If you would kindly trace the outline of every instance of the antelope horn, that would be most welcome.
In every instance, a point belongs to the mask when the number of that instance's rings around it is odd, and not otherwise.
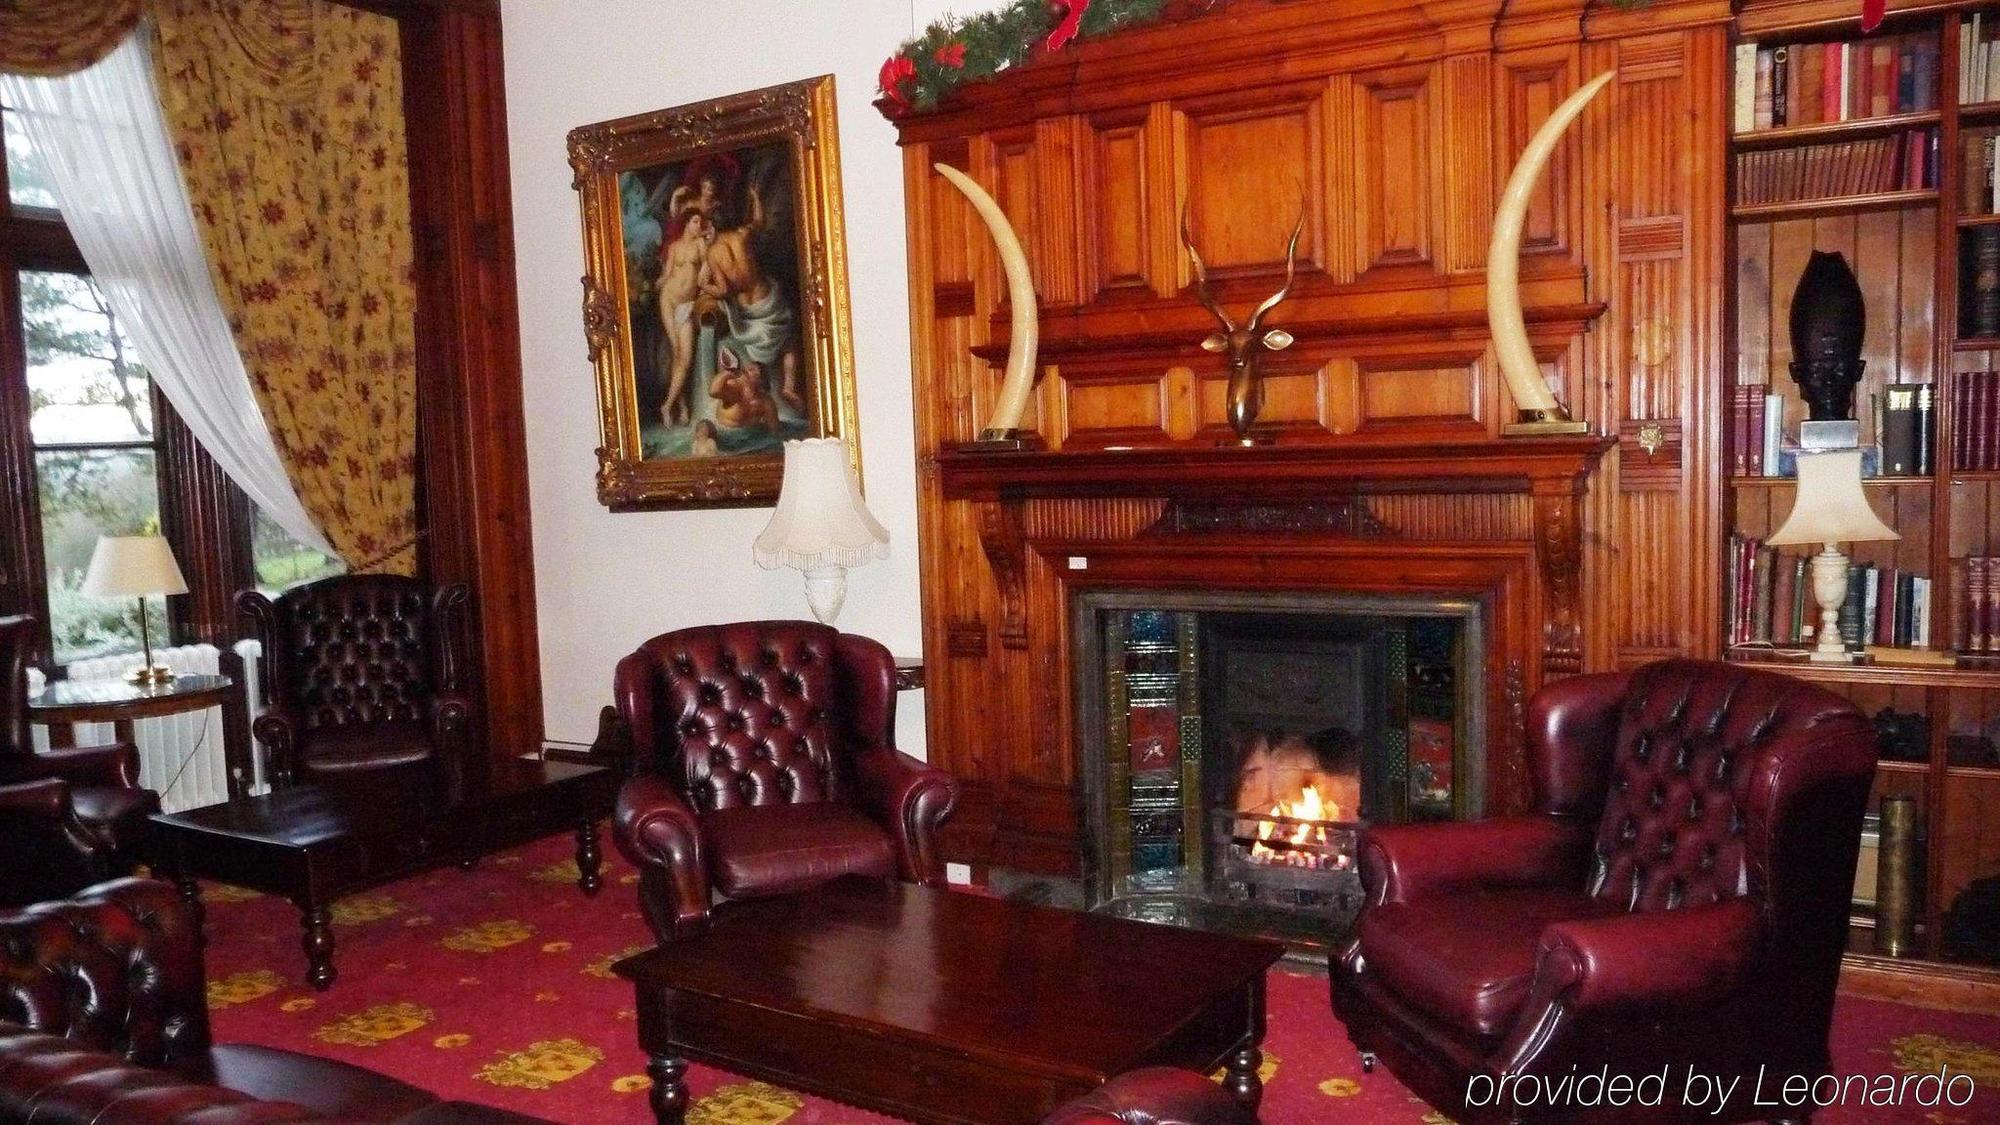
[[[1487,266],[1489,324],[1499,367],[1520,412],[1548,418],[1567,418],[1542,374],[1528,338],[1519,288],[1520,245],[1531,194],[1562,135],[1589,102],[1618,74],[1615,69],[1596,76],[1557,107],[1527,145],[1504,190],[1495,218]]]
[[[1263,317],[1287,297],[1294,282],[1296,271],[1296,248],[1303,229],[1305,214],[1302,197],[1301,209],[1298,220],[1288,242],[1285,280],[1281,288],[1258,307],[1252,314],[1247,331],[1254,336],[1261,325]]]
[[[1008,431],[1018,430],[1035,378],[1039,329],[1038,307],[1029,265],[1019,240],[1001,208],[976,182],[962,172],[941,162],[933,167],[964,195],[985,223],[994,240],[1007,279],[1011,312],[1011,331],[1006,374],[983,437],[1005,436]]]
[[[1196,292],[1199,301],[1221,324],[1226,332],[1235,332],[1235,323],[1213,295],[1204,262],[1196,248],[1189,229],[1187,212],[1184,206],[1181,218],[1180,233],[1183,245],[1190,259],[1195,274]]]

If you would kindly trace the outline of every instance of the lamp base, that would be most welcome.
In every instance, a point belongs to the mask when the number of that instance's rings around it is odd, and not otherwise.
[[[124,678],[127,682],[144,686],[155,686],[170,683],[176,678],[176,673],[164,665],[148,665],[135,668],[127,672]]]

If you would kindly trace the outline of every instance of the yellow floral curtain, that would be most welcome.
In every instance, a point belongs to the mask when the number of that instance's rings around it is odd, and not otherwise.
[[[416,399],[413,256],[398,28],[391,18],[319,0],[152,0],[164,107],[215,280],[272,435],[305,506],[352,569],[406,574],[415,572]]]
[[[58,76],[81,70],[104,58],[129,34],[142,16],[142,0],[0,0],[0,71],[37,76]]]

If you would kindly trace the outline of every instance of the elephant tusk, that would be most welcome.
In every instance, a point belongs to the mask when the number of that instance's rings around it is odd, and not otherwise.
[[[1008,284],[1011,313],[1011,334],[1005,378],[982,438],[1004,438],[1019,429],[1035,376],[1039,333],[1038,307],[1029,265],[1019,239],[1001,208],[975,181],[957,169],[939,162],[933,167],[965,195],[987,226],[995,242]]]
[[[1495,217],[1487,267],[1487,297],[1490,329],[1500,370],[1522,416],[1559,420],[1568,418],[1542,374],[1527,333],[1519,285],[1520,246],[1530,198],[1560,138],[1589,102],[1618,75],[1615,69],[1596,76],[1557,107],[1526,146],[1502,194]]]

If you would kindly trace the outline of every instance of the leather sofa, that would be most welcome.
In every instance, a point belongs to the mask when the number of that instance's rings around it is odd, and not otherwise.
[[[845,875],[864,875],[934,885],[944,882],[936,832],[957,801],[958,785],[950,776],[898,751],[894,745],[895,677],[892,656],[877,642],[807,621],[767,621],[684,629],[653,638],[616,665],[614,699],[633,746],[635,775],[622,789],[615,813],[616,844],[639,871],[641,908],[662,942],[704,924],[716,891],[729,898],[784,895]]]
[[[159,810],[158,795],[138,785],[139,762],[136,748],[127,743],[36,751],[31,741],[26,702],[26,662],[35,627],[32,616],[0,617],[0,846],[7,860],[0,867],[0,906],[15,906],[69,895],[89,885],[131,872],[142,857],[151,814]]]
[[[342,1062],[249,1044],[216,1044],[211,1042],[198,923],[175,887],[130,877],[91,888],[74,898],[0,913],[0,1120],[49,1125],[140,1122],[395,1122],[407,1125],[532,1125],[537,1119],[466,1103],[444,1101],[416,1086]]]
[[[1529,815],[1474,823],[1394,826],[1367,831],[1359,847],[1366,899],[1353,939],[1332,958],[1332,1002],[1369,1067],[1377,1054],[1405,1084],[1460,1122],[1552,1118],[1541,1083],[1576,1075],[1672,1075],[1658,1106],[1589,1107],[1562,1120],[1744,1120],[1769,1110],[1749,1103],[1758,1074],[1820,1076],[1829,1066],[1828,1036],[1863,812],[1878,754],[1869,722],[1846,700],[1789,676],[1724,664],[1676,660],[1624,673],[1570,677],[1539,692],[1529,704],[1527,737],[1533,798]],[[1742,1084],[1722,1111],[1682,1103],[1689,1072]]]

